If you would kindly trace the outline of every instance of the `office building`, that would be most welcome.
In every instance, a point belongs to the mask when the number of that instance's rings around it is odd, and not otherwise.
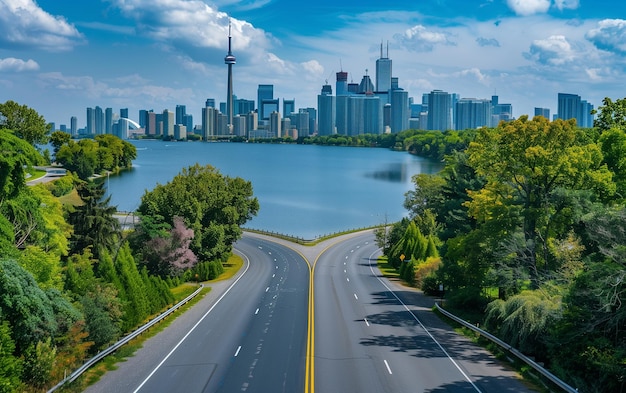
[[[174,134],[173,136],[175,140],[183,140],[187,138],[187,128],[185,125],[181,124],[175,124],[174,127]]]
[[[95,118],[94,109],[89,107],[87,108],[86,109],[86,133],[91,135],[95,134]]]
[[[383,45],[381,41],[380,52],[380,58],[376,60],[376,92],[386,92],[391,90],[392,66],[392,62],[388,55],[389,51],[389,47],[387,43],[387,52],[386,56],[383,56]]]
[[[163,118],[162,119],[163,129],[162,134],[164,139],[169,138],[174,138],[175,113],[167,109],[165,109],[162,114]]]
[[[206,105],[202,110],[202,139],[206,141],[210,139],[215,136],[216,113],[216,109],[212,106]]]
[[[336,95],[339,96],[343,96],[348,95],[348,73],[343,71],[341,71],[336,73]]]
[[[205,102],[205,107],[207,107],[216,108],[215,103],[215,99],[211,98],[207,98],[207,100]]]
[[[428,123],[426,129],[429,130],[433,130],[446,131],[452,129],[451,113],[452,115],[451,106],[452,101],[449,93],[441,90],[432,90],[428,97]]]
[[[257,131],[258,127],[258,113],[254,111],[250,111],[246,116],[246,131],[247,137],[249,137],[251,132]]]
[[[557,115],[559,119],[568,120],[573,118],[576,119],[578,127],[587,128],[593,127],[593,122],[594,118],[591,112],[594,108],[593,105],[582,99],[579,95],[562,93],[558,93],[558,110]]]
[[[363,76],[358,88],[358,93],[361,94],[365,94],[372,93],[376,90],[371,79],[366,70],[366,74]]]
[[[335,123],[336,129],[336,133],[342,135],[348,135],[348,103],[350,96],[346,95],[336,95],[336,118]]]
[[[146,112],[145,134],[149,136],[156,136],[157,134],[157,115],[153,110],[149,110],[151,111]]]
[[[512,104],[500,103],[498,95],[493,95],[491,99],[492,105],[492,119],[491,126],[495,127],[502,121],[507,122],[513,120],[512,111]]]
[[[267,100],[273,100],[273,85],[267,84],[259,84],[257,91],[257,104],[259,112],[259,120],[269,119],[269,114],[273,111],[272,109],[268,113],[264,112],[263,103]],[[274,110],[279,111],[277,106]]]
[[[318,135],[330,135],[335,134],[336,108],[336,101],[335,96],[332,96],[332,90],[330,85],[327,84],[322,87],[321,93],[318,97]]]
[[[381,134],[383,131],[383,105],[379,96],[373,95],[366,95],[364,98],[363,115],[364,117],[362,134]]]
[[[70,120],[70,134],[73,136],[79,135],[78,134],[77,118],[74,116],[72,116]]]
[[[263,117],[259,116],[260,120],[269,120],[269,115],[273,112],[279,112],[279,99],[263,99],[261,104],[260,106],[260,110],[263,114]]]
[[[96,106],[94,110],[95,132],[96,135],[100,135],[104,133],[104,112],[101,107],[97,106]]]
[[[175,112],[175,124],[184,124],[184,123],[183,119],[186,114],[186,106],[184,105],[176,105]]]
[[[549,120],[550,120],[550,110],[549,108],[545,108],[535,107],[534,110],[534,116],[542,116]]]
[[[270,113],[269,120],[269,127],[270,137],[274,137],[278,138],[282,137],[281,126],[281,116],[280,112],[276,111],[274,111]]]
[[[130,118],[129,117],[128,112],[129,114],[128,108],[121,108],[120,111],[120,117],[126,119]]]
[[[246,115],[250,112],[254,111],[255,109],[255,101],[253,100],[242,99],[238,99],[234,101],[235,103],[235,109],[234,114],[237,115]]]
[[[397,133],[409,129],[409,103],[408,92],[402,89],[397,88],[390,91],[390,102],[391,106],[390,121],[390,128],[392,133]]]
[[[295,112],[295,99],[286,100],[288,99],[283,99],[283,116],[288,116],[293,113]]]
[[[113,112],[112,108],[107,108],[106,107],[104,116],[105,118],[104,129],[104,133],[107,134],[112,134],[113,132],[112,125],[113,127]]]
[[[492,115],[492,105],[491,101],[486,99],[462,98],[456,104],[456,108],[455,129],[458,130],[475,129],[481,127],[490,127]]]

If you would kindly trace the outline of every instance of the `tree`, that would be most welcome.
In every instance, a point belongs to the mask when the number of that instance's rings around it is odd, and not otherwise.
[[[50,136],[50,143],[53,147],[54,154],[56,155],[61,147],[66,144],[71,140],[71,134],[61,131],[53,131]]]
[[[603,99],[603,105],[598,108],[598,110],[593,110],[591,114],[598,114],[597,118],[594,121],[594,127],[598,128],[602,132],[606,131],[612,128],[617,128],[626,131],[626,98],[613,101],[607,97]]]
[[[0,208],[6,199],[16,196],[25,185],[25,167],[36,165],[41,162],[41,157],[34,147],[18,137],[11,131],[0,128],[0,167]]]
[[[185,225],[194,230],[194,239],[191,248],[201,261],[219,260],[224,262],[230,253],[233,243],[240,238],[242,231],[241,226],[255,215],[259,208],[258,200],[253,196],[251,183],[242,179],[224,176],[211,166],[202,167],[199,164],[186,168],[165,185],[158,185],[151,191],[147,191],[142,197],[138,212],[143,216],[162,217],[163,222],[173,225],[174,217],[178,216],[184,219]]]
[[[592,190],[600,199],[607,199],[616,191],[610,172],[602,162],[602,155],[598,146],[592,143],[584,145],[579,144],[580,136],[573,120],[566,121],[558,120],[551,122],[541,116],[529,121],[526,115],[517,120],[502,124],[496,129],[481,129],[468,149],[469,161],[479,175],[487,180],[486,186],[478,192],[470,192],[471,201],[467,203],[471,215],[481,223],[491,221],[500,222],[500,227],[512,233],[519,226],[523,234],[527,252],[519,255],[521,264],[525,262],[533,285],[537,287],[541,272],[549,267],[549,239],[558,235],[552,231],[551,224],[556,212],[554,198],[556,189]]]
[[[11,130],[20,138],[32,145],[45,144],[48,142],[48,136],[50,129],[44,118],[33,109],[25,105],[22,105],[10,100],[0,105],[0,128]]]
[[[169,232],[163,236],[157,236],[147,241],[141,249],[145,265],[151,273],[162,277],[175,276],[192,267],[197,263],[197,257],[189,247],[194,237],[194,231],[186,227],[182,218],[176,216],[174,219],[174,226]]]
[[[22,363],[20,359],[14,355],[15,344],[11,336],[11,331],[7,321],[2,321],[0,324],[0,393],[12,393],[20,391],[22,367]]]
[[[114,216],[116,208],[109,205],[111,196],[104,198],[105,191],[103,183],[89,182],[79,182],[76,188],[79,196],[84,204],[75,207],[73,211],[69,213],[68,222],[73,225],[74,232],[70,240],[71,249],[73,253],[81,252],[85,247],[92,246],[93,256],[97,259],[103,250],[112,248],[117,245],[121,235],[120,223]]]

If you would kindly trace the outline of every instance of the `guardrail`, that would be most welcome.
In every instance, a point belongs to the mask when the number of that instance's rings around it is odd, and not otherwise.
[[[132,340],[156,324],[160,322],[179,308],[188,302],[201,292],[205,285],[201,284],[199,288],[191,294],[172,307],[117,342],[87,361],[80,367],[49,390],[46,392],[50,393],[55,391],[65,384],[73,382],[75,380],[87,370],[95,364],[104,358]]]
[[[495,336],[481,329],[441,308],[439,304],[435,303],[436,308],[444,315],[462,325],[483,336],[501,347],[523,361],[557,386],[563,389],[565,392],[578,393],[578,390],[572,387],[564,382],[537,363],[523,354],[518,350]]]

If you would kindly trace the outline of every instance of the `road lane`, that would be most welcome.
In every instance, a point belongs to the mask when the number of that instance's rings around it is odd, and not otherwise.
[[[381,278],[374,259],[378,254],[373,235],[369,234],[352,238],[327,249],[318,259],[314,268],[316,307],[315,359],[316,365],[316,391],[320,393],[338,391],[381,392],[520,392],[529,391],[517,379],[514,373],[506,370],[486,352],[455,333],[435,316],[424,304],[426,298],[412,290],[396,286]],[[421,319],[423,314],[428,317],[426,323]]]
[[[245,236],[236,245],[237,250],[251,260],[246,272],[240,272],[237,284],[230,289],[221,283],[215,283],[219,297],[213,291],[198,304],[175,320],[168,328],[146,341],[143,348],[126,362],[119,364],[119,368],[104,375],[100,381],[87,389],[88,393],[111,392],[228,392],[237,391],[262,392],[301,391],[304,385],[309,269],[303,258],[295,251],[274,243],[252,240]]]

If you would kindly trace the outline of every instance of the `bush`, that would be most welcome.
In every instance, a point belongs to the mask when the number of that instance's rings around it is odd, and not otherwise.
[[[51,193],[56,197],[60,197],[68,194],[72,191],[74,187],[74,183],[72,175],[66,175],[46,184],[46,186]]]
[[[423,289],[424,285],[423,284],[426,277],[433,276],[442,264],[440,257],[428,257],[425,262],[418,264],[415,273],[415,285],[419,288]]]

